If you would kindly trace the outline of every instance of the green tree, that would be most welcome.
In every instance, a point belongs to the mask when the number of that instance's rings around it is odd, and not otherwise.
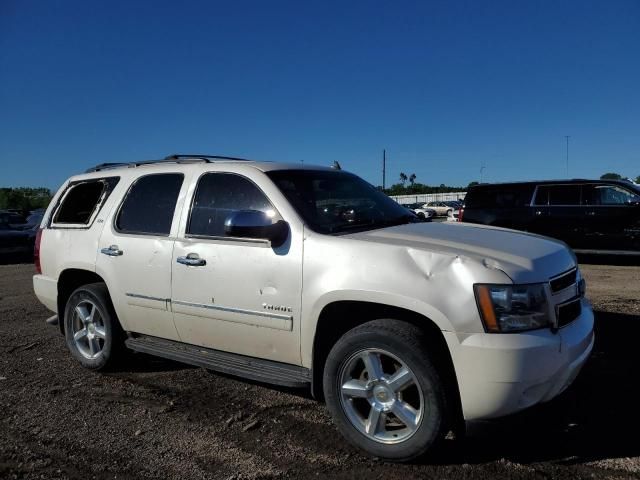
[[[640,184],[640,175],[636,177],[635,182],[635,183]]]
[[[27,212],[34,209],[41,208],[45,208],[49,203],[51,199],[51,192],[45,188],[0,188],[0,209],[18,209]]]
[[[414,173],[412,173],[409,177],[408,179],[411,186],[413,186],[415,182],[416,178],[416,174]]]
[[[404,188],[406,182],[408,178],[406,174],[403,172],[401,172],[399,176],[400,182]]]
[[[604,174],[600,177],[600,179],[607,180],[619,180],[623,178],[622,176],[616,173],[613,172],[609,172]]]
[[[475,181],[473,181],[468,184],[467,189],[476,185],[479,185],[479,182]]]

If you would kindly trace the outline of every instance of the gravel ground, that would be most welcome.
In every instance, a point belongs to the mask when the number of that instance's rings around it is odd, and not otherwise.
[[[499,421],[473,425],[464,441],[447,443],[435,458],[411,465],[393,465],[363,457],[346,445],[333,427],[323,405],[298,392],[249,383],[138,354],[133,356],[127,367],[117,373],[99,374],[83,370],[70,356],[57,329],[43,323],[50,314],[34,297],[31,286],[32,265],[0,265],[0,478],[188,479],[331,478],[465,478],[606,478],[615,479],[640,478],[640,418],[637,414],[640,323],[640,266],[587,265],[582,267],[588,282],[588,294],[597,313],[597,339],[594,353],[575,384],[561,397],[545,405]]]

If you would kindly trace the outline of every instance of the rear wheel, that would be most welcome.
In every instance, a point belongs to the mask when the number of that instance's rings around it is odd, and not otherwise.
[[[426,453],[443,434],[445,423],[445,395],[442,383],[429,355],[423,332],[419,329],[404,322],[392,320],[375,320],[364,324],[348,332],[334,345],[328,357],[324,373],[324,391],[328,407],[339,430],[356,447],[371,455],[393,461],[408,461]]]
[[[106,285],[102,283],[95,283],[82,286],[75,290],[68,299],[65,310],[65,336],[67,345],[73,356],[86,368],[94,370],[101,370],[112,366],[118,359],[123,349],[124,333],[121,328],[110,299]]]

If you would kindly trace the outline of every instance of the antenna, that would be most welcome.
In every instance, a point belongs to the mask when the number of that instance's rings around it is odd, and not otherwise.
[[[569,140],[570,136],[566,135],[565,134],[566,144],[566,173],[568,179],[569,177]]]
[[[383,149],[383,153],[382,170],[382,176],[383,174],[382,183],[382,187],[383,191],[385,190],[386,176],[386,149]]]

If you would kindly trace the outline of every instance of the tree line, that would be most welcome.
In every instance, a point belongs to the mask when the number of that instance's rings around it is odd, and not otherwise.
[[[624,177],[621,175],[617,173],[613,172],[609,172],[604,174],[599,177],[604,180],[622,180],[626,179],[628,180],[632,180],[632,179],[628,177]],[[633,180],[636,184],[640,184],[640,175],[639,175]]]
[[[449,186],[442,184],[439,186],[431,186],[420,183],[416,181],[417,177],[415,173],[408,175],[401,171],[398,182],[383,190],[381,186],[377,187],[389,195],[407,195],[456,192],[466,191],[473,186],[480,183],[476,181],[471,182],[466,186]],[[635,180],[613,172],[602,174],[600,178],[606,180],[631,180],[640,185],[640,175],[635,178]]]
[[[45,187],[35,188],[22,187],[18,188],[0,188],[0,210],[11,209],[19,210],[25,213],[40,208],[46,208],[52,197],[51,191]]]
[[[399,182],[391,185],[390,187],[384,189],[384,192],[389,195],[410,195],[421,194],[442,193],[459,192],[466,191],[468,187],[478,183],[479,182],[473,182],[466,187],[462,186],[448,186],[444,184],[440,184],[440,186],[431,186],[417,182],[416,181],[417,177],[415,173],[408,175],[402,171],[399,176]],[[378,188],[382,190],[382,186]]]

